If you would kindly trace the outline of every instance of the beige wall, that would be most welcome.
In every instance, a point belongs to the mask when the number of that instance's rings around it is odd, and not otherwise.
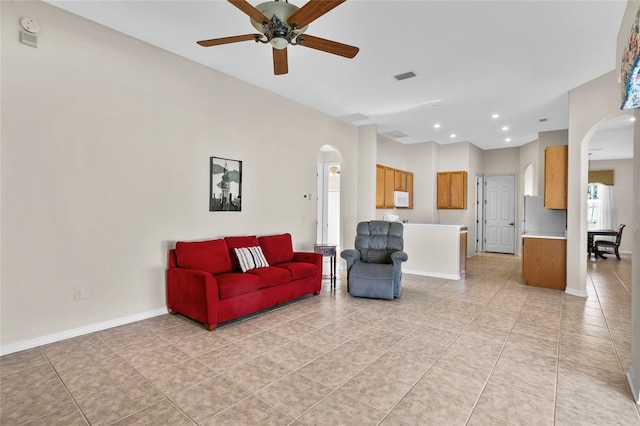
[[[520,161],[520,148],[518,147],[488,150],[482,152],[482,172],[485,174],[502,174],[509,173],[518,174],[518,170],[517,168]]]
[[[1,76],[2,90],[2,130],[1,341],[2,347],[47,336],[64,337],[65,332],[90,325],[160,312],[165,308],[164,275],[167,251],[176,241],[235,235],[292,232],[295,249],[311,249],[316,237],[316,204],[302,199],[302,192],[316,192],[316,164],[320,147],[330,140],[343,157],[343,231],[355,229],[358,199],[358,128],[60,10],[40,2],[2,2]],[[209,156],[243,160],[242,212],[208,212]],[[43,26],[37,50],[18,43],[19,19],[24,16],[34,17]],[[274,125],[274,117],[284,121],[293,112],[296,119],[286,123],[286,132],[275,133],[284,123]],[[74,301],[75,287],[85,288],[86,300]]]
[[[414,209],[408,210],[405,214],[407,218],[412,221],[423,221],[430,222],[434,221],[437,214],[436,205],[436,180],[438,149],[439,146],[433,142],[411,144],[405,146],[405,161],[408,171],[414,172]]]

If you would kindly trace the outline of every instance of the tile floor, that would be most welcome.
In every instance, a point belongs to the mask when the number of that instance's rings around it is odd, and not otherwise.
[[[630,258],[589,261],[588,299],[570,296],[561,292],[522,285],[520,256],[481,254],[469,259],[467,278],[458,282],[404,274],[402,299],[389,302],[348,297],[345,279],[339,279],[337,292],[331,293],[326,282],[321,296],[310,297],[247,319],[225,325],[212,332],[179,317],[167,315],[0,357],[0,424],[5,425],[359,425],[579,425],[640,424],[640,418],[625,381],[630,355]]]

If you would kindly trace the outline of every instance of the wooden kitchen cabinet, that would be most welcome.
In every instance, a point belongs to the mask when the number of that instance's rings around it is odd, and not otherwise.
[[[387,167],[385,170],[385,199],[384,208],[393,208],[394,206],[395,174],[395,170]]]
[[[441,172],[437,173],[437,209],[466,209],[467,205],[467,171],[455,171],[453,172]]]
[[[538,238],[523,238],[523,245],[522,268],[523,278],[528,285],[560,290],[565,290],[566,286],[566,239]]]
[[[460,255],[459,263],[460,277],[463,278],[466,276],[466,269],[467,247],[467,243],[468,231],[467,227],[462,227],[460,233],[460,250],[459,257]]]
[[[409,208],[413,208],[413,173],[377,164],[376,167],[376,208],[394,208],[394,191],[403,191],[409,193]]]
[[[550,209],[567,209],[568,155],[568,145],[561,145],[559,146],[550,146],[545,149],[545,171],[544,194],[544,207]]]
[[[395,169],[380,165],[376,165],[376,208],[393,208],[393,193],[395,186]]]
[[[385,167],[380,165],[376,165],[376,208],[384,208],[385,202]]]
[[[407,172],[407,189],[406,189],[409,194],[409,209],[413,209],[413,173],[409,172]]]
[[[400,170],[394,170],[394,186],[396,191],[402,191],[406,192],[407,190],[407,172]]]

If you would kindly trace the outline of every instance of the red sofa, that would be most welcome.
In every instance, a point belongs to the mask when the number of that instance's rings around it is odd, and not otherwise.
[[[179,314],[204,324],[205,328],[212,330],[220,323],[268,308],[312,293],[318,295],[321,289],[322,271],[322,255],[310,252],[294,252],[290,233],[262,236],[237,236],[205,241],[191,242],[178,242],[175,249],[169,251],[168,267],[166,275],[167,295],[167,306],[170,314]],[[242,272],[234,249],[239,248],[260,246],[269,265]]]

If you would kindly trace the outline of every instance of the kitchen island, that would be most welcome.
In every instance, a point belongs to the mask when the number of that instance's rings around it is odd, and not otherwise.
[[[467,226],[459,224],[449,224],[418,222],[404,223],[404,250],[409,259],[402,266],[403,273],[451,279],[462,279],[465,275],[467,248]]]
[[[523,243],[522,272],[523,278],[529,286],[534,286],[562,290],[566,290],[566,236],[565,232],[527,232],[521,236]]]

